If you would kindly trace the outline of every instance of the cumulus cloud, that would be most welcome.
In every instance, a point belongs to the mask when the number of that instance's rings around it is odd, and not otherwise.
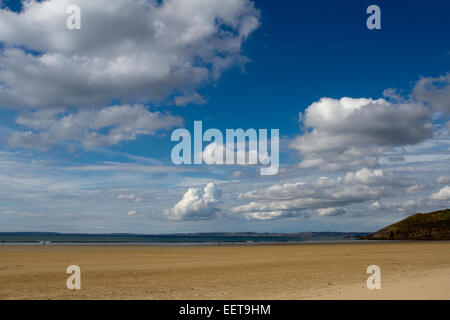
[[[446,201],[450,201],[450,186],[445,186],[437,192],[431,195],[430,194],[430,199],[437,200]]]
[[[206,220],[215,218],[220,210],[218,206],[219,204],[219,199],[223,192],[213,183],[209,183],[203,188],[189,188],[183,196],[183,198],[172,208],[164,211],[169,219],[174,220]]]
[[[150,0],[50,0],[41,2],[24,0],[22,12],[16,13],[4,8],[0,9],[0,41],[6,45],[0,56],[0,105],[7,107],[27,107],[106,106],[115,98],[125,103],[140,103],[163,99],[170,94],[185,90],[191,91],[190,102],[202,102],[195,93],[195,86],[217,79],[223,71],[234,65],[244,63],[248,60],[241,53],[242,44],[259,25],[259,12],[250,0],[210,0],[207,4],[202,0],[166,0],[162,1]],[[70,30],[66,28],[67,8],[72,5],[78,5],[81,10],[81,30]],[[186,98],[180,100],[180,104],[186,103]]]
[[[450,73],[446,73],[448,74],[438,77],[424,77],[419,80],[416,84],[413,91],[413,95],[416,100],[424,103],[430,106],[433,110],[448,113],[450,113]]]
[[[325,169],[336,170],[346,167],[372,167],[378,165],[377,156],[384,152],[389,147],[418,143],[432,136],[431,114],[428,108],[422,104],[414,102],[393,103],[383,99],[350,98],[346,97],[340,99],[322,98],[310,105],[300,117],[305,133],[292,141],[291,148],[298,150],[303,158],[300,167],[321,167]]]
[[[386,173],[380,169],[371,170],[364,168],[356,172],[348,172],[344,178],[344,182],[347,184],[354,183],[358,184],[373,185],[382,185],[388,183],[394,183],[394,178],[392,173]]]
[[[250,203],[232,208],[232,212],[243,214],[246,218],[259,219],[271,219],[293,217],[303,215],[311,210],[317,211],[320,216],[340,215],[346,212],[344,207],[369,201],[375,201],[382,198],[406,194],[413,194],[421,190],[421,186],[404,179],[399,179],[392,174],[384,172],[380,169],[372,170],[365,168],[355,172],[350,172],[343,176],[335,178],[322,177],[310,183],[299,182],[272,186],[263,190],[257,190],[244,193],[240,195],[240,199],[246,199],[255,200]]]
[[[258,152],[258,141],[252,138],[250,141],[235,141],[234,145],[234,149],[227,144],[226,141],[215,141],[205,146],[202,152],[202,158],[205,163],[210,164],[226,164],[226,155],[230,153],[235,155],[237,163],[241,165],[268,164],[272,161],[267,152],[266,153]]]
[[[98,110],[82,109],[74,113],[68,113],[55,109],[50,110],[44,109],[32,112],[22,112],[16,119],[16,123],[29,129],[27,131],[15,131],[9,139],[9,145],[16,147],[24,147],[45,150],[58,143],[74,143],[79,144],[85,149],[89,149],[117,144],[121,142],[135,140],[137,136],[156,134],[159,130],[169,129],[182,124],[182,118],[159,112],[151,112],[141,105],[123,105],[106,107]]]
[[[309,106],[299,117],[304,134],[292,140],[290,147],[299,151],[302,158],[301,168],[317,167],[326,170],[339,170],[358,167],[377,167],[380,163],[380,158],[401,147],[407,147],[421,143],[430,138],[446,138],[449,134],[450,122],[447,122],[450,111],[450,73],[437,77],[423,77],[416,82],[411,93],[408,97],[404,97],[395,89],[386,89],[383,94],[388,99],[355,98],[345,97],[340,99],[322,98]],[[389,160],[397,161],[402,159],[390,157]]]
[[[0,97],[0,107],[30,111],[19,116],[16,120],[25,130],[13,133],[9,140],[11,146],[45,150],[60,142],[75,141],[86,149],[117,144],[123,141],[133,140],[140,135],[154,134],[158,130],[180,125],[182,121],[176,117],[146,110],[144,105],[166,101],[176,105],[203,104],[207,101],[196,91],[199,86],[216,81],[224,71],[233,66],[245,64],[248,60],[242,53],[242,45],[251,33],[258,28],[260,15],[251,0],[210,0],[207,4],[202,0],[166,0],[162,1],[150,0],[49,0],[45,1],[24,1],[21,12],[12,12],[6,7],[0,8]],[[70,30],[66,27],[67,7],[77,5],[81,10],[81,30]],[[111,106],[113,101],[120,101],[119,105]]]

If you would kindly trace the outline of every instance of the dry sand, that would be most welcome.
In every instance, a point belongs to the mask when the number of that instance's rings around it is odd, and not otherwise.
[[[272,245],[224,247],[214,246],[183,247],[158,246],[0,246],[0,299],[450,299],[450,242],[391,242],[387,243]],[[73,264],[80,266],[82,273],[82,290],[71,291],[66,288],[66,267]],[[370,265],[378,265],[381,269],[381,290],[366,289],[366,268]]]

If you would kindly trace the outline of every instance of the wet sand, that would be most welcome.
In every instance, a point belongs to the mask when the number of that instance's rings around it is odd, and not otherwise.
[[[278,245],[238,246],[192,246],[186,247],[164,246],[8,246],[0,245],[0,299],[450,299],[450,242],[406,242]],[[81,269],[81,290],[70,291],[66,286],[68,276],[65,272],[68,265],[78,265]],[[366,286],[367,275],[366,270],[369,265],[378,265],[381,269],[381,290],[369,290]]]

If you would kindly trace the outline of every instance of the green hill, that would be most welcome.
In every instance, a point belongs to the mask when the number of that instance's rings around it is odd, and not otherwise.
[[[379,240],[450,240],[450,209],[446,209],[428,213],[418,213],[410,216],[396,223],[382,229],[368,236],[362,237],[360,239]]]

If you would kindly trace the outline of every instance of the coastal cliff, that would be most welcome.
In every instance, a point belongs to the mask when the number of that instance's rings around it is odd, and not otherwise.
[[[376,240],[450,240],[450,209],[446,209],[427,213],[418,213],[410,216],[396,223],[386,227],[370,235],[361,237],[361,239]]]

